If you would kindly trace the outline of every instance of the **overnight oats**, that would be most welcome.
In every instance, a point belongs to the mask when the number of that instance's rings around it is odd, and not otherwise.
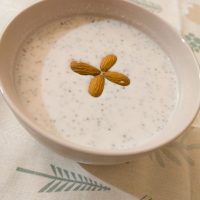
[[[137,145],[147,142],[150,138],[162,133],[163,130],[167,125],[175,109],[178,99],[178,83],[176,73],[170,59],[157,43],[141,31],[126,23],[112,19],[88,16],[74,16],[69,18],[58,20],[45,25],[27,37],[20,49],[16,59],[15,78],[16,90],[23,106],[31,118],[40,126],[51,134],[56,134],[60,136],[65,140],[81,145],[98,149],[118,150],[119,149],[129,149]]]

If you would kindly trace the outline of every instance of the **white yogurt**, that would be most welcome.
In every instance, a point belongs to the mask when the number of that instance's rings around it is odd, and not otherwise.
[[[150,38],[139,30],[125,23],[111,19],[106,19],[88,16],[77,16],[53,22],[44,26],[28,37],[22,46],[17,57],[15,74],[16,88],[22,103],[32,118],[39,125],[47,130],[60,135],[65,139],[71,142],[100,149],[128,149],[136,145],[140,145],[156,134],[161,134],[170,119],[176,106],[178,95],[177,77],[171,61],[161,48]],[[126,87],[119,86],[106,80],[105,88],[102,95],[98,98],[91,97],[88,92],[88,87],[92,76],[82,76],[73,72],[70,68],[70,64],[71,60],[83,61],[98,67],[102,58],[111,53],[117,55],[118,61],[111,70],[124,73],[130,78],[131,84]]]

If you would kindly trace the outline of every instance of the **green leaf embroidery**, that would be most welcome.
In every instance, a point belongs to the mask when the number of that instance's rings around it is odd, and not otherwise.
[[[181,162],[176,155],[169,151],[171,150],[168,150],[170,149],[165,148],[161,149],[161,150],[166,157],[170,160],[177,164],[177,165],[181,165]]]
[[[69,187],[68,187],[63,191],[70,191],[76,183],[72,183]]]
[[[57,177],[57,172],[55,166],[51,164],[50,166],[52,170],[56,177]]]
[[[81,185],[80,183],[78,186],[74,188],[74,191],[78,191],[80,189]]]
[[[187,150],[191,150],[200,149],[200,144],[189,144],[191,145],[187,145],[186,149],[187,147]]]
[[[188,43],[194,52],[200,52],[200,38],[193,34],[194,33],[190,33],[186,35],[185,34],[185,39]]]
[[[65,170],[63,170],[68,179],[70,178],[69,175],[68,171],[64,169]]]
[[[61,181],[60,181],[56,183],[51,187],[49,188],[48,189],[46,192],[52,192],[56,189],[58,189],[56,188],[60,185]]]
[[[178,150],[182,156],[188,163],[189,164],[192,166],[194,166],[194,162],[190,156],[189,155],[187,151],[185,150],[187,149],[178,149]]]
[[[57,170],[60,176],[63,177],[63,173],[61,168],[57,167]]]
[[[56,180],[54,180],[52,181],[39,190],[39,192],[43,192],[47,190]]]
[[[151,11],[155,13],[160,13],[162,10],[161,6],[152,2],[145,0],[132,0],[133,2]]]
[[[82,181],[83,181],[82,175],[80,174],[78,174],[79,179]]]
[[[85,184],[80,190],[80,191],[84,191],[85,190],[87,185]]]
[[[185,134],[182,139],[181,137],[179,142],[176,141],[162,148],[149,153],[149,157],[152,161],[156,160],[160,166],[164,168],[166,159],[162,156],[164,156],[169,160],[176,164],[176,165],[181,166],[183,161],[187,162],[189,165],[194,166],[195,164],[194,160],[190,157],[189,152],[189,151],[194,150],[200,149],[200,144],[197,143],[193,144],[185,144],[184,142],[186,138]]]
[[[68,182],[67,182],[62,185],[56,190],[54,191],[57,192],[61,192],[68,184]]]
[[[75,180],[76,180],[76,176],[75,173],[71,172],[71,174],[74,179]]]
[[[157,161],[160,165],[160,166],[164,168],[165,166],[165,164],[162,158],[159,150],[158,149],[155,153],[155,157]]]
[[[26,173],[43,177],[50,179],[52,180],[44,186],[38,191],[41,193],[45,192],[49,193],[54,192],[73,191],[106,191],[110,190],[110,188],[101,184],[99,184],[95,181],[80,174],[77,174],[73,172],[69,172],[65,169],[61,169],[60,167],[55,167],[55,166],[51,164],[50,166],[53,173],[53,175],[51,175],[26,169],[19,167],[16,170],[19,172]]]

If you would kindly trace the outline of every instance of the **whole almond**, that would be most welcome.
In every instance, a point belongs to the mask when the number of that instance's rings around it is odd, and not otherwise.
[[[105,72],[106,72],[116,63],[117,59],[117,57],[115,55],[111,54],[112,55],[108,55],[102,59],[100,66],[101,70]]]
[[[102,93],[104,88],[105,80],[105,79],[103,75],[98,75],[91,79],[89,87],[89,92],[91,95],[91,96],[95,97],[99,97]]]
[[[81,75],[91,75],[95,76],[100,74],[101,73],[100,70],[93,66],[86,63],[73,61],[71,63],[71,69],[75,72]]]
[[[110,72],[105,72],[104,74],[105,78],[109,80],[110,81],[123,86],[126,86],[130,84],[130,79],[126,76],[123,74],[117,72],[113,72],[109,71]]]

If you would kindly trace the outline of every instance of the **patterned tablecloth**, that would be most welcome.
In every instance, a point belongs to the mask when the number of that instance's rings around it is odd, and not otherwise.
[[[143,156],[138,157],[134,160],[124,164],[113,166],[95,166],[81,165],[71,160],[62,157],[42,146],[36,141],[22,128],[6,105],[0,96],[0,178],[0,200],[7,200],[15,199],[20,200],[26,200],[57,199],[61,200],[74,199],[84,199],[91,200],[102,199],[117,200],[121,199],[140,200],[200,200],[200,116],[197,118],[188,132],[168,145]],[[185,38],[190,45],[199,61],[200,61],[200,0],[129,0],[143,7],[160,16],[182,33]],[[0,27],[2,31],[6,24],[22,9],[37,1],[35,0],[0,0]]]

